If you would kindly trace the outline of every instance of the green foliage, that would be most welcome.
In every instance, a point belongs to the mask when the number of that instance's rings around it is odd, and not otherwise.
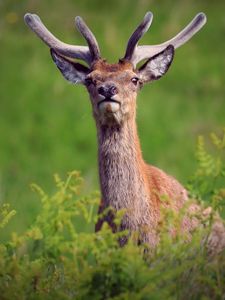
[[[225,188],[224,189],[225,167],[224,161],[225,159],[225,127],[220,135],[216,135],[215,133],[211,133],[209,141],[208,146],[211,147],[212,153],[209,153],[206,149],[206,140],[203,136],[199,136],[197,146],[196,153],[196,157],[198,161],[198,167],[193,177],[190,182],[189,187],[193,198],[198,198],[199,200],[203,200],[209,204],[215,209],[219,209],[223,216],[225,212],[224,210]]]
[[[0,208],[0,227],[1,229],[4,228],[9,221],[16,213],[16,211],[15,210],[11,210],[10,212],[9,208],[9,204],[3,204]]]
[[[87,197],[80,196],[80,189],[82,181],[78,172],[71,172],[65,180],[55,174],[56,191],[51,197],[38,186],[33,184],[32,189],[38,192],[41,202],[41,210],[32,225],[22,234],[13,232],[8,240],[0,245],[0,294],[2,300],[41,299],[114,299],[121,300],[136,299],[140,300],[157,299],[225,299],[225,252],[221,253],[212,258],[208,257],[206,246],[212,219],[205,220],[206,228],[200,227],[193,232],[192,240],[181,232],[181,221],[188,206],[178,213],[166,209],[162,210],[162,216],[160,226],[160,241],[157,249],[152,249],[147,245],[136,246],[134,232],[126,246],[120,248],[117,240],[128,232],[121,232],[113,234],[106,223],[99,233],[85,230],[77,224],[93,224],[96,220],[95,207],[99,202],[99,195],[95,193]],[[206,152],[203,138],[199,139],[197,153],[199,164],[195,177],[196,183],[192,179],[192,189],[198,195],[205,195],[203,188],[203,183],[206,179],[208,184],[213,177],[223,176],[224,164],[222,153],[224,149],[224,136],[220,137],[212,135],[212,140],[215,147],[221,153],[219,165],[217,156],[210,155]],[[3,232],[9,220],[15,213],[8,205],[3,205],[0,212],[0,228]],[[222,186],[211,194],[211,205],[217,199],[217,210],[225,201]],[[117,217],[119,223],[124,212],[120,211]],[[171,229],[176,229],[176,235],[170,235]],[[196,191],[198,183],[201,191]],[[200,214],[193,216],[202,219]]]

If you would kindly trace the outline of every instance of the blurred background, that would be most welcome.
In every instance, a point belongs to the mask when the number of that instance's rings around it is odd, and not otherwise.
[[[60,39],[71,44],[86,44],[74,27],[74,16],[81,15],[96,35],[103,56],[111,62],[116,62],[123,56],[128,38],[148,9],[154,13],[154,19],[150,31],[145,35],[140,44],[159,43],[172,37],[185,26],[200,11],[205,12],[208,18],[206,26],[186,44],[177,50],[173,64],[168,74],[159,81],[145,86],[139,94],[137,120],[144,158],[148,162],[177,177],[184,185],[194,172],[196,162],[194,156],[197,136],[214,132],[219,133],[225,122],[225,82],[224,78],[225,62],[225,16],[225,1],[197,0],[178,1],[174,0],[115,0],[111,1],[101,0],[55,0],[43,1],[33,0],[27,1],[5,0],[0,2],[0,162],[0,203],[9,202],[17,210],[17,214],[10,226],[21,231],[31,223],[38,211],[40,203],[28,186],[34,181],[50,193],[54,190],[53,174],[58,173],[62,176],[75,169],[80,171],[85,180],[83,193],[99,189],[98,181],[96,132],[88,96],[84,87],[72,85],[65,81],[51,60],[48,47],[24,24],[23,17],[26,12],[37,13],[46,26]]]

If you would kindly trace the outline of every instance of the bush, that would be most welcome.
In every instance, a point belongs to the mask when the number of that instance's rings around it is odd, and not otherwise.
[[[65,181],[55,174],[56,192],[51,196],[47,195],[41,188],[36,185],[31,186],[40,195],[42,208],[34,223],[21,235],[13,233],[8,241],[0,245],[0,294],[2,300],[43,299],[124,299],[225,299],[225,253],[223,252],[212,258],[208,257],[206,251],[206,240],[202,239],[203,233],[206,237],[211,220],[206,220],[209,224],[208,229],[200,228],[194,232],[192,240],[187,242],[186,237],[179,233],[179,227],[183,212],[177,214],[170,211],[162,211],[162,221],[160,235],[160,242],[157,249],[148,249],[147,245],[136,246],[130,239],[127,245],[122,248],[118,247],[118,239],[127,232],[113,234],[106,223],[99,233],[82,230],[74,220],[79,219],[81,224],[93,224],[96,220],[95,208],[99,201],[99,195],[95,194],[82,198],[79,193],[81,179],[78,172],[71,172]],[[204,198],[212,205],[215,211],[220,210],[224,206],[225,190],[223,180],[225,173],[225,166],[222,152],[225,148],[225,135],[221,138],[212,134],[212,141],[218,152],[212,156],[206,152],[203,138],[199,138],[197,153],[199,165],[196,173],[189,184],[192,195],[200,201]],[[0,229],[3,230],[15,212],[6,204],[1,207],[0,216]],[[167,233],[172,226],[176,226],[177,234],[174,238]],[[124,212],[120,211],[115,221],[119,222]]]

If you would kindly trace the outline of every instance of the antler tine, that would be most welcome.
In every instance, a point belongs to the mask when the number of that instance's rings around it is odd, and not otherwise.
[[[100,51],[97,40],[96,39],[94,35],[83,20],[80,16],[77,16],[75,19],[75,23],[77,28],[86,40],[88,44],[92,58],[93,61],[96,60],[100,59]]]
[[[149,28],[151,24],[153,19],[153,15],[151,12],[147,12],[143,20],[135,30],[131,36],[128,42],[125,55],[124,58],[126,60],[132,60],[133,53],[134,53],[138,42],[142,36],[146,33]]]
[[[174,37],[171,39],[161,44],[155,45],[150,45],[139,46],[137,47],[131,60],[131,61],[135,67],[137,65],[136,64],[142,60],[147,59],[155,55],[163,50],[169,45],[173,45],[175,49],[179,47],[185,43],[203,27],[207,20],[206,16],[204,13],[200,13],[195,16],[195,17],[185,28]]]
[[[39,37],[51,48],[52,48],[58,53],[69,57],[74,58],[80,59],[86,61],[90,66],[92,62],[92,56],[90,52],[90,49],[86,46],[77,46],[68,44],[63,42],[58,39],[45,27],[40,18],[38,15],[34,14],[27,13],[24,17],[25,22],[37,35]]]

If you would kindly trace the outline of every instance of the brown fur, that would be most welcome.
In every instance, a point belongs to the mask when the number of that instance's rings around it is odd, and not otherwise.
[[[93,106],[93,111],[96,122],[98,138],[98,153],[100,184],[102,195],[102,202],[99,211],[100,214],[106,207],[110,206],[116,210],[124,209],[128,210],[122,221],[121,228],[133,231],[140,231],[141,241],[147,242],[153,246],[157,244],[157,226],[160,216],[160,196],[165,195],[169,197],[174,201],[172,205],[176,208],[179,209],[187,198],[187,194],[185,190],[173,177],[169,176],[157,168],[146,164],[143,159],[136,127],[136,99],[138,88],[134,88],[130,82],[130,78],[136,75],[132,69],[129,63],[120,63],[116,65],[110,65],[102,61],[95,65],[91,74],[92,78],[97,81],[97,86],[105,82],[113,82],[119,88],[119,96],[121,103],[121,110],[118,114],[118,117],[104,115],[100,116],[96,105],[98,96],[95,92],[97,88],[89,89]],[[113,222],[111,214],[104,219],[101,219],[96,225],[96,230],[99,230],[104,220],[108,221],[115,232],[116,229]]]
[[[157,244],[158,239],[156,234],[158,222],[160,218],[160,211],[161,201],[160,196],[166,195],[175,201],[171,204],[178,210],[187,198],[187,194],[184,188],[173,178],[169,176],[159,169],[155,167],[147,165],[143,160],[135,124],[131,119],[120,128],[107,128],[98,127],[99,155],[99,169],[101,188],[103,198],[99,212],[102,212],[106,207],[110,206],[117,210],[126,208],[127,212],[122,222],[121,228],[133,231],[145,231],[140,233],[141,240],[147,242],[153,246]],[[100,230],[103,220],[99,220],[96,226],[96,230]],[[110,220],[106,219],[115,230],[110,215]]]
[[[154,247],[158,244],[158,225],[160,221],[160,211],[161,207],[165,206],[177,211],[181,209],[188,198],[187,192],[181,184],[175,179],[156,167],[146,164],[143,159],[136,126],[136,99],[138,88],[134,88],[130,83],[130,77],[136,75],[129,64],[110,65],[101,61],[94,68],[90,75],[96,80],[96,84],[95,88],[89,88],[93,109],[93,113],[96,121],[98,140],[98,153],[99,173],[102,196],[102,200],[99,209],[99,215],[109,206],[116,210],[126,209],[126,213],[119,228],[113,223],[113,213],[109,213],[106,217],[100,218],[96,225],[96,231],[100,230],[104,221],[108,222],[114,232],[123,229],[139,232],[138,241],[145,242]],[[107,82],[113,82],[117,87],[119,91],[119,97],[121,104],[121,108],[117,115],[100,115],[96,105],[98,98],[97,89],[101,84]],[[222,250],[225,246],[225,230],[222,222],[217,220],[214,224],[209,239],[209,251],[215,254]],[[198,219],[186,216],[183,220],[182,225],[182,230],[188,234],[190,239],[192,230],[200,225]],[[206,213],[196,203],[189,206],[189,213],[199,213],[203,215]],[[127,237],[119,239],[122,246],[127,241]],[[162,201],[162,196],[168,197],[168,202]]]
[[[106,62],[108,61],[100,59],[102,60],[99,60],[94,62],[92,67],[92,71],[97,70],[100,72],[118,72],[128,70],[128,69],[133,70],[133,66],[131,62],[124,60],[120,60],[118,64],[110,64]]]

